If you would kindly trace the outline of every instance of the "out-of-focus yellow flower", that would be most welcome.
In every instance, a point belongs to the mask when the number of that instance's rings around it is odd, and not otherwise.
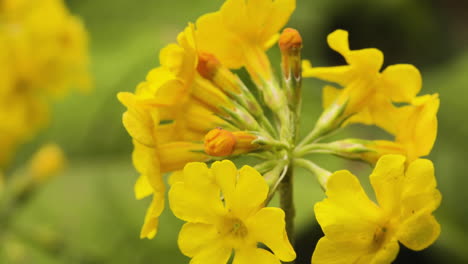
[[[422,85],[422,80],[419,71],[413,65],[405,64],[392,65],[380,72],[383,62],[383,55],[381,51],[377,49],[371,48],[356,50],[350,50],[348,40],[348,32],[343,30],[337,30],[328,35],[327,39],[329,46],[334,50],[340,53],[349,65],[329,67],[311,67],[310,63],[306,62],[303,65],[303,77],[313,77],[338,84],[344,89],[338,89],[332,86],[326,86],[323,91],[323,101],[325,108],[334,103],[339,104],[346,104],[346,108],[343,115],[345,119],[353,115],[348,122],[357,122],[367,124],[376,124],[391,133],[395,133],[394,128],[396,124],[389,124],[389,120],[394,120],[391,115],[394,109],[392,102],[405,102],[410,103],[420,90]]]
[[[29,164],[29,169],[30,173],[35,181],[39,183],[43,183],[59,173],[65,168],[66,160],[64,154],[62,150],[58,145],[54,144],[47,144],[43,146],[33,155]]]
[[[81,21],[70,14],[62,0],[27,1],[23,0],[8,0],[0,2],[0,69],[2,76],[0,83],[0,130],[2,134],[0,138],[0,164],[5,164],[17,145],[27,140],[48,121],[48,113],[47,98],[54,96],[63,95],[71,85],[84,89],[90,88],[90,79],[87,69],[88,65],[87,48],[87,35]],[[1,142],[8,139],[8,143]]]
[[[244,66],[256,81],[269,80],[273,79],[270,63],[264,51],[270,48],[277,40],[281,29],[286,24],[295,8],[295,0],[227,0],[223,5],[219,11],[207,14],[201,17],[197,20],[197,33],[200,50],[214,54],[225,66],[236,69]]]
[[[386,155],[379,160],[370,178],[378,202],[378,206],[368,198],[356,177],[347,171],[337,171],[329,179],[326,193],[328,198],[315,205],[315,214],[325,236],[319,240],[312,258],[312,263],[391,263],[397,256],[399,249],[398,242],[413,250],[421,250],[428,247],[436,240],[440,233],[440,227],[432,212],[440,205],[441,195],[436,186],[433,164],[429,160],[421,159],[411,162],[406,170],[404,155]]]
[[[296,255],[286,235],[284,213],[280,208],[263,207],[269,188],[262,176],[253,168],[245,166],[238,171],[231,161],[226,160],[219,162],[215,162],[210,169],[203,163],[190,163],[185,166],[183,174],[183,180],[174,183],[169,193],[169,198],[171,209],[177,217],[188,222],[183,226],[178,239],[179,247],[184,254],[192,258],[191,263],[210,263],[214,264],[227,263],[233,251],[235,252],[233,263],[243,264],[250,263],[277,263],[294,260]],[[266,250],[257,247],[257,243],[262,243],[272,250],[273,254]],[[224,204],[220,197],[220,191],[224,198]]]
[[[412,105],[404,106],[393,112],[394,118],[398,118],[395,131],[395,141],[378,140],[367,146],[365,146],[374,151],[362,153],[363,158],[371,163],[375,163],[382,155],[389,154],[401,154],[407,156],[408,163],[420,157],[429,155],[436,139],[437,133],[437,114],[440,102],[437,94],[416,97],[413,101]]]

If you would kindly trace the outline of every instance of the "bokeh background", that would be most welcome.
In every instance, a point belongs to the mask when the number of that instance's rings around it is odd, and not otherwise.
[[[176,241],[181,222],[167,209],[161,218],[158,236],[153,240],[139,240],[139,232],[149,200],[135,201],[133,194],[133,185],[137,175],[131,163],[131,141],[120,121],[124,109],[115,98],[118,91],[132,91],[150,69],[158,66],[158,51],[166,44],[172,42],[189,21],[195,21],[198,16],[218,9],[224,0],[112,0],[66,0],[70,10],[83,19],[90,36],[91,71],[94,79],[94,90],[88,94],[73,92],[53,105],[53,117],[49,127],[40,133],[37,138],[21,147],[12,166],[21,167],[35,149],[45,142],[54,141],[62,146],[69,160],[67,170],[37,192],[31,201],[16,213],[10,238],[0,246],[0,263],[188,263],[188,259],[179,252]],[[423,74],[423,94],[440,93],[439,128],[438,138],[430,158],[435,164],[439,187],[443,195],[443,203],[435,214],[442,226],[441,236],[433,246],[423,252],[410,252],[403,249],[395,263],[468,263],[468,139],[468,2],[457,0],[384,0],[380,1],[364,0],[315,0],[297,0],[297,9],[288,25],[299,30],[304,38],[303,56],[312,61],[313,65],[338,65],[344,61],[327,47],[326,36],[336,28],[349,30],[351,49],[377,47],[385,53],[385,65],[408,63],[416,65]],[[297,204],[298,248],[298,263],[309,263],[317,239],[322,235],[313,215],[313,204],[324,197],[313,176],[298,170],[295,196]],[[309,130],[320,113],[321,82],[308,80],[304,84],[303,132]],[[319,163],[330,170],[348,168],[365,180],[370,170],[369,166],[332,157],[313,156]],[[352,135],[373,138],[378,131],[360,126],[342,131],[341,136]],[[279,65],[278,52],[276,46],[270,53],[273,63]],[[51,241],[47,249],[43,249],[44,241]]]

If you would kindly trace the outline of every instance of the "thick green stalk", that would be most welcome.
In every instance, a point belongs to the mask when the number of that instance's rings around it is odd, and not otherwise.
[[[285,213],[286,229],[290,242],[294,247],[295,235],[294,225],[295,213],[295,209],[293,195],[293,166],[289,166],[285,176],[281,182],[279,187],[280,199],[280,205],[282,209],[283,209]]]

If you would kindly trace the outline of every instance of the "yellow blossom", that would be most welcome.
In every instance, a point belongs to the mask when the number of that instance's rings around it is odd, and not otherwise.
[[[362,153],[363,158],[371,163],[375,163],[381,155],[390,154],[401,154],[407,156],[409,162],[421,157],[429,155],[435,142],[437,134],[437,113],[440,102],[437,94],[416,97],[413,101],[412,105],[404,106],[393,112],[394,119],[398,119],[395,130],[396,132],[394,141],[378,140],[367,146],[372,152]]]
[[[265,51],[269,48],[278,40],[278,33],[287,22],[291,14],[295,8],[295,0],[227,0],[223,5],[219,11],[207,14],[201,17],[197,20],[197,34],[199,42],[199,47],[201,51],[212,53],[227,67],[236,69],[244,66],[255,80],[272,80],[272,74],[271,67]]]
[[[33,156],[30,162],[29,166],[30,172],[34,180],[40,183],[44,182],[48,180],[59,173],[64,169],[66,163],[64,154],[62,150],[58,145],[54,144],[46,144],[39,149]]]
[[[47,98],[65,94],[68,87],[75,86],[85,89],[90,87],[90,79],[87,69],[88,65],[87,48],[87,36],[84,28],[80,20],[68,11],[62,0],[45,0],[39,1],[9,0],[0,2],[0,69],[2,76],[0,83],[0,113],[2,137],[0,139],[0,164],[5,165],[18,144],[25,142],[39,130],[48,120],[48,111]]]
[[[268,193],[268,186],[262,176],[253,168],[245,166],[238,171],[231,161],[227,161],[215,162],[210,169],[203,163],[190,163],[185,166],[183,173],[183,179],[174,183],[169,193],[169,198],[171,209],[177,217],[188,222],[183,226],[179,236],[178,243],[179,247],[184,254],[192,258],[190,263],[222,264],[228,262],[233,250],[235,255],[233,262],[237,264],[258,263],[280,263],[280,261],[291,261],[295,259],[296,255],[288,240],[285,229],[284,213],[280,208],[267,207],[263,205]],[[273,253],[257,247],[257,243],[264,243]],[[224,203],[220,197],[220,191],[224,199]]]
[[[156,235],[158,224],[158,218],[163,210],[164,206],[165,186],[162,177],[163,173],[181,169],[187,162],[194,161],[204,161],[207,157],[202,153],[204,145],[190,142],[178,141],[165,141],[158,137],[158,130],[160,122],[158,108],[130,93],[119,93],[118,98],[128,109],[123,116],[123,124],[133,139],[134,146],[133,159],[134,167],[141,174],[135,184],[135,194],[137,199],[141,199],[149,195],[153,194],[153,201],[148,209],[147,214],[140,236],[143,238],[152,238]]]
[[[328,67],[313,67],[307,62],[303,64],[303,77],[314,77],[340,85],[344,89],[338,89],[332,86],[326,86],[323,92],[324,106],[326,107],[332,104],[346,104],[346,108],[343,116],[347,118],[353,115],[348,122],[356,122],[368,124],[376,124],[391,133],[396,132],[393,130],[394,124],[389,124],[389,120],[393,120],[390,115],[394,109],[392,102],[405,102],[410,103],[420,90],[422,85],[422,81],[419,71],[413,65],[405,64],[392,65],[380,72],[383,62],[383,55],[381,51],[375,48],[371,48],[356,50],[350,50],[348,40],[348,32],[343,30],[337,30],[328,35],[327,39],[329,46],[334,50],[340,53],[345,59],[348,65]]]
[[[411,162],[406,168],[405,157],[400,155],[386,155],[379,160],[370,178],[378,204],[371,201],[365,193],[356,177],[347,171],[339,171],[330,176],[327,186],[327,198],[315,205],[316,218],[321,226],[325,236],[319,240],[312,258],[312,263],[391,263],[397,256],[399,249],[398,241],[411,250],[422,250],[431,245],[438,237],[440,233],[440,227],[432,213],[439,205],[441,200],[441,193],[437,190],[432,161],[421,159]]]

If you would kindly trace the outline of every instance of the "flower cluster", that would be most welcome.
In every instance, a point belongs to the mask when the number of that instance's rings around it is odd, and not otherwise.
[[[227,0],[218,11],[201,16],[194,24],[190,23],[177,37],[177,42],[165,46],[159,53],[159,66],[148,73],[145,81],[139,84],[134,92],[120,92],[117,97],[127,109],[123,116],[123,124],[134,142],[133,163],[140,175],[135,184],[136,199],[153,196],[141,231],[140,238],[153,238],[157,232],[160,215],[164,209],[166,190],[163,174],[169,173],[169,204],[175,216],[187,222],[179,233],[179,246],[183,254],[192,258],[191,263],[227,263],[234,251],[233,263],[276,263],[295,260],[295,253],[289,241],[294,242],[294,204],[292,192],[294,166],[303,167],[315,175],[329,198],[315,205],[316,216],[325,233],[313,254],[312,263],[380,262],[389,263],[396,257],[399,241],[411,249],[420,250],[432,244],[439,235],[439,226],[432,213],[438,206],[441,196],[436,187],[432,162],[418,158],[429,154],[436,138],[439,101],[437,94],[418,96],[422,83],[420,73],[414,66],[405,64],[389,66],[382,73],[383,55],[378,49],[350,50],[347,31],[337,30],[328,36],[329,46],[344,56],[349,65],[329,67],[312,67],[310,62],[301,60],[302,39],[298,31],[287,27],[281,32],[295,8],[295,0]],[[310,153],[334,154],[350,159],[359,159],[376,166],[370,180],[376,192],[378,205],[366,196],[356,178],[347,171],[331,173],[308,159]],[[310,133],[299,141],[302,77],[313,77],[339,85],[341,89],[328,85],[323,90],[323,112]],[[326,142],[327,136],[339,129],[355,123],[378,126],[395,137],[394,141],[355,138]],[[276,43],[281,51],[281,74],[276,76],[266,51]],[[257,159],[254,168],[247,166],[238,171],[231,161],[218,159],[233,159],[239,156],[249,156]],[[266,207],[276,193],[280,196],[280,208]],[[244,69],[251,80],[243,80],[236,74]],[[257,248],[257,243],[263,243],[273,253]],[[213,162],[211,169],[203,162]]]
[[[24,142],[38,131],[48,121],[48,108],[47,101],[49,97],[62,95],[70,85],[74,85],[86,89],[89,85],[89,78],[87,70],[87,35],[81,21],[69,13],[62,0],[46,0],[38,1],[16,0],[0,1],[0,69],[2,76],[0,83],[0,117],[2,121],[0,125],[0,165],[4,165],[9,159],[17,145]]]

